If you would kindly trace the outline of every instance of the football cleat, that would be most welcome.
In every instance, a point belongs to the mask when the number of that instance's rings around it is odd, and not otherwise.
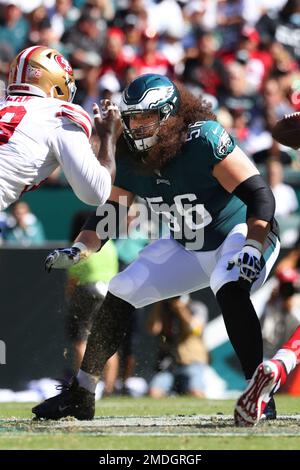
[[[273,394],[280,387],[280,382],[281,372],[277,362],[269,361],[265,361],[258,366],[249,384],[238,400],[234,412],[234,420],[236,426],[252,426],[257,424],[262,418],[269,419],[276,419],[275,401],[268,406]]]
[[[75,377],[72,383],[70,384],[59,386],[63,390],[60,394],[46,400],[33,408],[32,407],[32,412],[37,416],[33,419],[47,419],[56,420],[67,417],[74,417],[80,420],[92,420],[95,413],[95,395],[87,390],[79,386],[77,379]]]
[[[261,419],[270,420],[274,420],[277,418],[277,414],[275,401],[273,396],[272,396],[269,401],[265,408],[263,413]]]

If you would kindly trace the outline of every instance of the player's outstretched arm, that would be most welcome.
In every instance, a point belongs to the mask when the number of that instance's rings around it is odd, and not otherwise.
[[[45,261],[45,268],[49,273],[52,268],[57,269],[66,269],[91,255],[93,253],[100,250],[105,243],[109,238],[109,236],[101,236],[98,230],[98,225],[103,219],[107,217],[107,209],[105,207],[102,213],[105,215],[97,215],[96,211],[88,218],[71,248],[57,249],[51,252],[47,257]],[[116,216],[110,222],[118,231],[119,224],[123,222],[127,214],[129,208],[134,198],[134,194],[117,187],[113,187],[109,200],[107,204],[113,207],[112,213]],[[107,218],[104,223],[106,227]]]
[[[57,128],[55,134],[51,137],[52,149],[69,183],[77,197],[88,205],[98,206],[104,204],[109,197],[115,176],[116,168],[115,161],[116,143],[122,131],[122,123],[118,109],[115,105],[111,104],[107,99],[101,102],[100,109],[95,103],[94,108],[94,113],[95,127],[101,141],[100,149],[97,156],[93,153],[89,140],[91,133],[91,122],[87,114],[84,110],[77,106],[62,106],[57,116],[61,122]]]
[[[100,139],[100,146],[97,158],[100,162],[109,172],[112,179],[112,183],[114,183],[116,169],[115,158],[117,141],[123,130],[123,125],[118,107],[109,100],[101,100],[99,107],[95,102],[93,108],[95,127],[97,133]]]

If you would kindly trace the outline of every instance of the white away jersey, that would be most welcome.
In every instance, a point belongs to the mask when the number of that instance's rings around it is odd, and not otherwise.
[[[111,178],[107,169],[100,165],[92,150],[89,141],[92,127],[90,117],[80,106],[52,98],[47,98],[28,96],[9,96],[0,108],[0,210],[4,209],[19,198],[22,193],[36,188],[60,165],[76,195],[85,203],[96,206],[104,203],[110,194],[111,188]]]

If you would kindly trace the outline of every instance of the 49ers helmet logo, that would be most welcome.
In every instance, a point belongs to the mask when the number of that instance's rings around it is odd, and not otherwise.
[[[73,70],[71,66],[67,60],[62,56],[60,55],[56,55],[55,58],[56,62],[60,65],[60,67],[68,73],[71,74],[73,74]]]

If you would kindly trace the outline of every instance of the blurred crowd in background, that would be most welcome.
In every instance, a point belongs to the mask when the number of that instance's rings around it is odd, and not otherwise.
[[[19,51],[26,47],[39,44],[57,49],[68,58],[74,69],[78,90],[74,101],[82,106],[92,116],[92,104],[106,97],[118,104],[122,90],[138,75],[151,72],[163,74],[183,83],[197,96],[202,96],[210,102],[219,121],[236,139],[241,148],[257,164],[273,190],[277,205],[276,215],[283,226],[283,246],[292,248],[299,235],[298,199],[294,189],[284,181],[286,175],[300,170],[300,152],[280,145],[272,139],[271,130],[276,121],[285,115],[300,110],[300,0],[25,0],[0,0],[0,95],[4,95],[10,62]],[[205,305],[192,303],[191,299],[181,298],[157,305],[146,315],[148,333],[159,337],[157,373],[149,384],[149,394],[159,397],[169,393],[177,387],[196,396],[212,396],[215,390],[224,390],[224,384],[209,366],[209,355],[201,337],[208,317]],[[110,252],[97,254],[85,265],[68,273],[66,291],[68,306],[67,331],[74,348],[74,369],[80,363],[94,311],[101,304],[110,278],[134,259],[140,250],[148,241],[146,236],[117,242],[109,247]],[[266,305],[262,319],[266,354],[271,356],[300,321],[299,273],[300,245],[299,241],[277,269],[277,283]],[[27,246],[43,243],[46,238],[40,223],[25,202],[19,202],[12,207],[9,214],[0,215],[3,243]],[[131,338],[120,356],[115,356],[107,366],[104,393],[108,395],[113,392],[121,363],[122,386],[125,390],[134,372],[134,346],[138,334],[133,327]],[[58,170],[47,182],[54,186],[66,183]],[[147,388],[136,384],[132,389],[145,393]]]
[[[197,96],[204,96],[211,104],[221,124],[234,135],[242,149],[261,167],[263,175],[268,170],[278,205],[277,216],[284,217],[296,211],[298,207],[295,194],[283,184],[283,173],[300,169],[300,152],[282,146],[273,140],[270,131],[275,122],[286,114],[300,110],[300,0],[190,0],[26,0],[0,0],[0,83],[4,94],[10,61],[24,47],[40,44],[57,49],[69,59],[74,69],[78,90],[74,101],[81,105],[92,115],[92,104],[103,98],[109,98],[118,104],[122,90],[138,75],[151,72],[165,74],[171,78],[182,82]],[[56,171],[46,184],[55,185],[67,184],[60,172]],[[289,233],[283,243],[290,247],[298,236]],[[278,162],[275,170],[274,160]]]
[[[150,72],[165,74],[184,83],[197,96],[204,95],[211,103],[221,123],[234,134],[242,148],[258,163],[263,163],[270,157],[277,158],[284,164],[299,164],[295,152],[278,146],[271,138],[270,127],[283,115],[300,109],[300,0],[294,0],[158,0],[25,0],[0,0],[0,77],[5,84],[10,61],[23,48],[38,44],[56,48],[69,59],[75,70],[78,88],[75,100],[90,113],[93,102],[107,96],[118,102],[120,91],[138,75]]]

